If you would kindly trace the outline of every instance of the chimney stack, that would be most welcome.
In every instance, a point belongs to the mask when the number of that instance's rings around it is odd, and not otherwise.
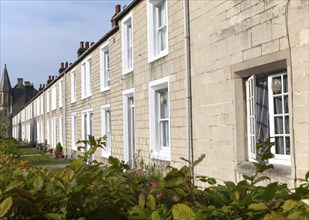
[[[88,49],[89,47],[89,42],[87,40],[85,43],[85,48]]]
[[[47,81],[47,85],[52,81],[51,76],[50,74]]]
[[[17,85],[19,86],[23,86],[23,78],[18,78],[17,81],[18,81]]]
[[[60,67],[59,70],[59,74],[60,74],[64,71],[65,67],[64,69],[64,63],[62,62]]]
[[[112,17],[111,19],[112,27],[115,27],[116,25],[116,23],[114,19],[117,15],[118,14],[121,12],[121,4],[120,6],[119,4],[115,6],[115,13]]]
[[[80,56],[87,50],[84,46],[84,42],[82,40],[80,43],[80,47],[77,51],[78,58]]]

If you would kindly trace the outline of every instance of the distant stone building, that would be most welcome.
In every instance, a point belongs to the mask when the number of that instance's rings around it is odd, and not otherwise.
[[[12,135],[11,123],[12,103],[12,98],[13,100],[12,93],[12,89],[10,81],[7,70],[6,66],[5,64],[4,69],[0,83],[0,116],[1,132],[1,136],[6,137],[11,137]],[[6,129],[4,130],[1,129]]]
[[[12,115],[14,115],[20,111],[26,103],[30,101],[32,97],[34,97],[38,92],[34,87],[28,80],[23,83],[23,78],[19,78],[17,83],[13,89],[10,82],[9,75],[5,64],[0,84],[0,122],[3,127],[4,131],[3,131],[1,136],[9,138],[13,137],[12,136]]]

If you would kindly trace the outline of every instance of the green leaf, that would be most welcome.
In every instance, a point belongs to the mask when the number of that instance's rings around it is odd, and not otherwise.
[[[36,176],[33,181],[33,186],[37,189],[41,189],[43,186],[43,178],[40,176]]]
[[[259,211],[268,210],[268,208],[264,203],[260,202],[261,203],[256,203],[250,204],[248,208],[255,211]]]
[[[172,211],[173,219],[176,220],[191,220],[195,217],[195,213],[193,212],[191,208],[184,204],[177,204],[173,206]]]
[[[5,192],[7,192],[14,188],[17,188],[24,184],[24,181],[20,180],[16,180],[12,182],[6,187]]]
[[[288,212],[292,209],[294,208],[297,203],[297,202],[292,200],[288,200],[284,202],[283,207],[282,205],[283,211],[284,213]]]
[[[144,193],[140,193],[139,198],[139,206],[143,208],[145,205],[145,194]]]
[[[154,211],[151,215],[151,219],[154,220],[163,220],[163,217],[162,219],[158,211]]]
[[[266,215],[263,219],[264,220],[287,220],[287,218],[282,214],[278,212],[271,212],[271,213]]]
[[[260,177],[259,177],[254,181],[254,185],[255,184],[262,181],[266,180],[270,180],[270,178],[266,176],[262,176]]]
[[[192,163],[192,167],[194,167],[198,164],[205,158],[205,154],[202,154],[199,158]]]
[[[154,211],[156,208],[156,203],[155,199],[153,195],[149,194],[147,198],[148,203],[151,210]]]
[[[278,183],[276,182],[272,183],[270,183],[265,189],[264,194],[263,192],[262,198],[266,201],[272,200],[274,197],[277,191],[278,187]]]
[[[9,211],[11,208],[13,204],[13,201],[12,196],[7,197],[5,200],[4,200],[1,202],[0,207],[0,218],[4,217]]]

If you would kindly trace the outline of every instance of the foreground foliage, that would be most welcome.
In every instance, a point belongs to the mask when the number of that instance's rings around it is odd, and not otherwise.
[[[288,189],[287,184],[271,183],[266,186],[258,186],[260,182],[269,178],[260,174],[273,166],[264,162],[274,156],[270,153],[271,144],[268,139],[263,145],[257,145],[260,161],[254,164],[256,171],[252,176],[243,175],[243,180],[237,183],[226,182],[222,185],[217,184],[214,179],[203,176],[196,177],[198,180],[208,183],[209,187],[201,190],[192,183],[191,169],[203,159],[203,154],[196,162],[178,169],[168,166],[164,176],[154,170],[139,168],[131,170],[128,165],[111,156],[108,160],[110,165],[106,166],[96,161],[91,161],[91,156],[97,148],[104,147],[104,139],[95,140],[93,136],[89,136],[89,141],[82,141],[83,146],[89,146],[83,157],[79,158],[66,167],[60,175],[46,168],[39,168],[33,167],[24,162],[18,161],[11,156],[10,152],[13,147],[4,147],[8,143],[1,142],[0,147],[0,218],[9,219],[155,219],[173,219],[177,220],[190,219],[263,219],[267,220],[276,219],[308,219],[309,207],[302,200],[309,199],[309,171],[300,186],[292,190]]]

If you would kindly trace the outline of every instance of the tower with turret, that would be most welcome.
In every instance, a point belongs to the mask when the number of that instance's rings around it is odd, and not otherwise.
[[[1,135],[2,137],[11,138],[12,136],[12,123],[11,119],[12,115],[12,104],[13,98],[12,89],[7,69],[6,65],[5,63],[0,83],[0,115]]]

